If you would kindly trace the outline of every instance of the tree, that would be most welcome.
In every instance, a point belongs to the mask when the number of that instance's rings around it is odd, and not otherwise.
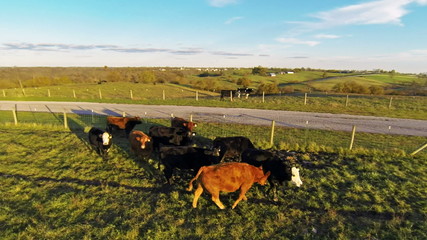
[[[267,94],[274,94],[279,92],[279,88],[278,88],[277,84],[273,83],[264,83],[260,85],[259,86],[256,93],[258,94],[262,94],[263,92]]]
[[[251,85],[251,81],[248,77],[244,76],[246,77],[239,78],[237,81],[237,84],[240,85],[242,85],[244,87],[249,87]]]
[[[382,87],[374,85],[371,85],[369,88],[371,94],[376,95],[380,95],[384,94],[384,89]]]
[[[267,72],[267,69],[260,66],[256,67],[255,66],[252,70],[252,74],[255,75],[265,76]]]
[[[147,70],[142,72],[139,75],[139,80],[140,78],[143,83],[154,83],[152,84],[156,83],[156,77],[152,70],[151,72]]]

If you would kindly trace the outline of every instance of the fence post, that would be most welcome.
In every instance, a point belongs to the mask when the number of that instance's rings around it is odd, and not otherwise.
[[[18,125],[17,114],[15,109],[12,109],[13,117],[14,117],[14,121],[15,125]]]
[[[273,119],[271,125],[270,141],[270,145],[273,146],[274,140],[274,136],[275,122]]]
[[[390,109],[392,105],[392,103],[393,97],[390,97],[389,105],[388,108]]]
[[[349,150],[352,150],[354,142],[355,137],[356,127],[354,124],[352,130],[351,140],[349,148]]]
[[[68,122],[66,113],[64,110],[64,128],[68,128]]]
[[[165,90],[162,91],[163,99],[164,101],[165,99]]]
[[[230,101],[233,101],[233,93],[234,92],[230,91]]]
[[[308,104],[307,103],[307,93],[305,93],[304,96],[304,105]]]
[[[410,154],[412,156],[413,156],[422,150],[427,147],[427,143],[425,144],[421,147]]]
[[[102,99],[102,96],[101,89],[99,89],[99,98]]]
[[[3,92],[3,97],[6,97],[6,94],[4,89]]]
[[[188,121],[193,122],[193,116],[194,115],[190,114],[190,120]]]
[[[133,100],[133,92],[134,91],[130,90],[130,99]]]
[[[346,99],[345,106],[346,108],[348,106],[349,96],[350,95],[346,95]]]
[[[196,91],[196,101],[198,101],[198,91]]]
[[[50,89],[48,89],[48,96],[50,99],[51,96]]]
[[[73,91],[73,97],[76,98],[76,94],[74,88]]]
[[[266,102],[265,101],[265,92],[263,90],[262,95],[262,103]]]

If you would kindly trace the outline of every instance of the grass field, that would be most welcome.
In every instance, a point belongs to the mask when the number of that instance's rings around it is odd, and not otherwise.
[[[100,84],[93,84],[67,85],[57,87],[46,87],[26,89],[26,98],[20,89],[11,89],[5,90],[6,97],[0,97],[1,100],[24,100],[47,101],[76,101],[143,104],[179,105],[223,107],[235,107],[315,112],[340,113],[351,114],[420,119],[427,119],[427,97],[388,96],[350,95],[347,101],[346,95],[316,94],[309,94],[306,102],[303,94],[281,95],[267,96],[263,98],[262,96],[253,96],[248,99],[236,99],[232,102],[225,100],[220,101],[218,93],[203,91],[197,91],[191,88],[179,85],[171,84],[154,85],[150,84],[116,83]],[[75,93],[76,98],[74,98],[73,89]],[[133,99],[131,99],[131,89]]]
[[[222,194],[221,199],[228,209],[219,210],[206,193],[201,196],[197,210],[190,208],[193,194],[185,191],[191,176],[182,171],[177,173],[173,186],[165,186],[162,174],[155,167],[157,162],[153,159],[147,162],[136,160],[130,152],[126,138],[115,138],[109,161],[104,161],[89,148],[86,139],[86,133],[81,129],[65,130],[60,126],[23,125],[17,127],[2,123],[0,130],[2,140],[0,144],[0,239],[221,239],[427,239],[427,170],[425,153],[411,157],[401,152],[361,151],[323,152],[321,147],[314,151],[297,151],[304,185],[299,189],[289,186],[288,190],[280,196],[280,202],[274,202],[264,193],[268,186],[253,186],[247,195],[249,201],[243,201],[232,211],[231,205],[237,197],[236,193]],[[202,125],[198,129],[199,135],[209,138],[206,133],[216,126]],[[291,150],[293,143],[284,140],[276,147]],[[390,145],[402,144],[402,139],[388,138]],[[223,131],[236,130],[236,126],[222,126]],[[254,139],[258,146],[262,145],[263,140]],[[158,124],[166,124],[165,120],[158,120]]]

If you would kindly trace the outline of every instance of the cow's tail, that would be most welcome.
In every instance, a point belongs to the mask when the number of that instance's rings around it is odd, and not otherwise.
[[[192,183],[199,178],[200,175],[203,171],[205,167],[201,167],[195,177],[189,182],[189,187],[185,190],[189,191],[192,191],[193,187]]]

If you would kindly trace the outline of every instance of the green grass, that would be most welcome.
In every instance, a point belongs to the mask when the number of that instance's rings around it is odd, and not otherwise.
[[[170,84],[160,85],[144,84],[122,83],[99,84],[64,85],[60,87],[50,88],[46,87],[34,89],[26,89],[26,97],[23,97],[20,89],[10,89],[6,90],[6,97],[0,97],[1,100],[34,101],[74,101],[120,103],[147,104],[172,105],[207,106],[216,107],[233,107],[267,109],[298,111],[317,112],[337,113],[391,117],[421,119],[427,119],[427,97],[416,97],[394,96],[391,107],[389,109],[390,96],[374,96],[350,95],[347,108],[345,105],[346,99],[346,95],[308,94],[307,104],[304,104],[304,95],[298,95],[270,96],[265,97],[263,102],[261,96],[253,96],[248,99],[237,99],[233,102],[219,99],[218,93],[203,91],[198,91],[198,100],[196,100],[196,90],[183,86]],[[76,98],[73,97],[73,89],[76,93]],[[133,92],[133,99],[131,99],[130,90]],[[47,96],[49,88],[51,97]],[[163,100],[163,90],[166,94]],[[99,95],[99,90],[101,90],[101,99]]]
[[[185,191],[190,176],[180,173],[172,187],[165,186],[161,174],[155,167],[155,161],[141,162],[134,159],[124,138],[115,138],[109,161],[104,161],[91,150],[86,142],[86,133],[77,129],[71,131],[52,126],[13,126],[2,124],[0,128],[2,139],[0,143],[0,239],[221,239],[411,239],[427,239],[427,205],[425,198],[427,189],[425,155],[410,157],[402,154],[350,152],[335,153],[317,152],[297,152],[299,162],[303,163],[301,172],[304,184],[301,189],[290,188],[282,194],[278,204],[263,195],[267,186],[253,186],[247,195],[249,201],[243,201],[233,211],[230,207],[237,197],[236,193],[222,194],[221,199],[226,206],[226,210],[219,210],[206,193],[201,196],[197,210],[191,208],[192,194]],[[198,132],[203,136],[210,128],[206,125],[200,125]]]

